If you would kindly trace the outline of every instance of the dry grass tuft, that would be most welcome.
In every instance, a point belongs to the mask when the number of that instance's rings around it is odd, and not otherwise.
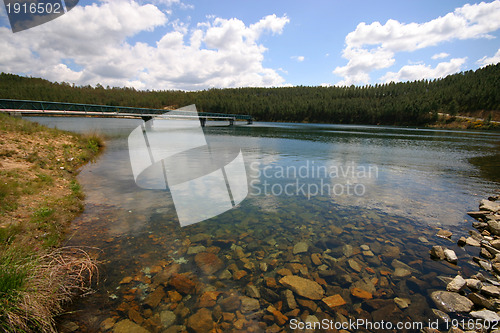
[[[0,302],[0,329],[6,332],[56,332],[54,316],[62,312],[64,303],[68,302],[76,295],[83,295],[91,292],[92,281],[97,280],[97,262],[84,250],[77,248],[71,248],[65,247],[51,250],[45,254],[39,255],[32,253],[20,256],[18,249],[16,255],[11,248],[5,250],[1,255],[0,290],[1,295]]]

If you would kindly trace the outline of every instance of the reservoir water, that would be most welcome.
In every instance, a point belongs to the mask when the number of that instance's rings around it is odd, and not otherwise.
[[[96,293],[76,301],[62,321],[76,323],[80,332],[125,331],[140,327],[151,332],[203,331],[212,327],[225,331],[257,332],[291,330],[292,319],[304,322],[328,320],[339,323],[362,318],[373,322],[388,318],[395,321],[427,322],[435,318],[429,294],[431,290],[444,290],[446,286],[439,277],[453,277],[459,272],[480,271],[469,258],[478,254],[477,248],[456,246],[456,239],[467,234],[472,221],[465,212],[477,209],[478,202],[500,188],[500,133],[490,132],[374,126],[266,123],[227,127],[215,122],[203,129],[208,144],[217,147],[224,142],[242,150],[248,182],[248,196],[236,207],[210,219],[185,227],[180,227],[170,191],[143,189],[135,184],[129,156],[128,135],[143,121],[126,119],[34,117],[28,119],[61,129],[79,132],[99,132],[107,137],[106,150],[97,161],[84,167],[78,177],[86,195],[84,212],[70,225],[66,245],[84,247],[102,262]],[[428,251],[436,243],[455,250],[459,258],[457,265],[431,260]],[[435,236],[439,228],[453,231],[452,241]],[[302,290],[320,286],[320,295],[309,295]],[[291,286],[285,277],[291,275],[303,278]],[[338,304],[329,304],[321,300],[331,296]],[[200,166],[208,162],[208,156],[200,155]]]

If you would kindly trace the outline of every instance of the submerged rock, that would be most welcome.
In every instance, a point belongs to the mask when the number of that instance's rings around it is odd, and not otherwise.
[[[221,259],[216,255],[212,253],[208,252],[201,252],[195,255],[195,262],[200,269],[207,275],[211,275],[220,270],[224,265]]]
[[[271,304],[267,309],[267,311],[271,313],[273,315],[276,322],[279,326],[283,326],[288,320],[288,317],[284,315],[278,310],[273,306]]]
[[[197,306],[201,308],[206,308],[215,306],[218,297],[221,293],[222,292],[214,291],[206,291],[199,297],[198,301]]]
[[[241,306],[241,312],[243,313],[247,313],[255,311],[259,309],[260,309],[260,304],[258,300],[257,299],[245,296],[241,296],[240,298]]]
[[[209,332],[213,329],[214,323],[212,317],[211,311],[205,308],[201,308],[194,314],[188,318],[187,323],[187,327],[197,333],[204,333]]]
[[[307,243],[305,242],[300,242],[296,244],[295,244],[293,248],[293,255],[307,252],[309,247]]]
[[[417,238],[419,239],[418,240],[423,243],[427,243],[430,241],[426,240],[428,239],[422,236],[421,236]]]
[[[312,261],[314,265],[318,266],[322,265],[322,260],[321,262],[320,255],[317,253],[313,253],[311,256],[311,261]]]
[[[394,269],[401,268],[415,273],[418,272],[417,270],[404,263],[403,262],[396,259],[393,259],[391,263],[392,267],[396,268]]]
[[[354,259],[350,259],[349,258],[348,263],[350,267],[350,268],[359,273],[362,269],[361,265],[355,260]]]
[[[282,293],[282,294],[284,301],[284,305],[290,310],[296,309],[297,308],[297,304],[294,296],[292,291],[288,289],[285,289]]]
[[[230,295],[230,296],[223,299],[219,301],[219,303],[223,310],[227,312],[233,312],[239,309],[241,304],[240,298],[236,295]]]
[[[294,275],[287,275],[280,279],[279,283],[290,289],[299,295],[306,298],[314,300],[319,300],[323,298],[324,292],[323,288],[316,282],[311,280],[307,279]]]
[[[260,264],[259,262],[259,267],[261,271],[265,272],[267,271],[268,267],[267,263],[263,262],[261,262]]]
[[[440,229],[437,233],[436,235],[439,237],[444,238],[449,238],[453,235],[451,231],[442,229]]]
[[[110,317],[101,322],[100,327],[103,331],[109,330],[110,329],[115,325],[116,319],[111,317]]]
[[[394,277],[400,278],[409,276],[411,275],[411,271],[407,269],[401,267],[397,267],[394,272]]]
[[[189,255],[196,254],[202,252],[206,250],[206,247],[202,245],[197,245],[199,246],[193,246],[188,248],[187,253]]]
[[[403,298],[395,297],[394,299],[394,303],[401,309],[406,309],[411,304],[411,300],[407,298]]]
[[[149,331],[142,327],[136,324],[130,320],[128,318],[117,323],[113,326],[113,333],[149,333]]]
[[[145,304],[152,308],[155,308],[160,302],[165,295],[165,292],[163,287],[157,287],[152,293],[148,295],[144,301],[144,305]]]
[[[449,315],[442,311],[437,309],[432,309],[432,311],[436,318],[440,320],[445,323],[447,323],[451,322],[451,319]]]
[[[357,287],[355,287],[351,289],[351,294],[356,297],[367,300],[373,298],[373,297],[372,293]]]
[[[196,287],[196,284],[185,274],[174,274],[170,279],[168,283],[170,285],[176,289],[179,293],[186,294],[190,294],[194,292]]]
[[[465,297],[453,292],[445,291],[435,291],[431,294],[431,298],[440,310],[446,312],[469,312],[474,304],[472,301]]]
[[[256,298],[258,298],[257,299],[261,297],[260,293],[257,287],[253,285],[248,285],[246,288],[246,293],[249,297]]]
[[[327,305],[330,309],[332,309],[338,306],[340,306],[346,304],[346,302],[342,297],[341,295],[337,294],[336,295],[330,296],[322,299],[322,302]]]
[[[343,254],[345,257],[349,257],[353,255],[353,247],[351,245],[347,244],[345,244],[342,249],[343,250]]]
[[[160,319],[162,324],[164,328],[167,328],[171,326],[175,323],[176,317],[176,316],[174,313],[174,312],[167,310],[160,312]]]

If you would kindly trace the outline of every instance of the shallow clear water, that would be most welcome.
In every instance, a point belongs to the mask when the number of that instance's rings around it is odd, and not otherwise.
[[[335,310],[302,302],[297,306],[298,314],[283,304],[282,313],[304,319],[309,315],[338,321],[366,316],[374,321],[380,314],[350,292],[355,287],[370,291],[374,299],[389,300],[398,297],[411,300],[410,306],[391,314],[398,318],[426,321],[432,317],[428,290],[444,288],[437,275],[451,276],[458,271],[472,272],[475,268],[467,260],[478,250],[458,248],[454,243],[435,237],[438,226],[454,231],[454,238],[466,234],[471,222],[465,212],[477,209],[478,202],[500,187],[499,173],[492,172],[492,156],[500,154],[500,133],[370,126],[258,123],[248,126],[226,127],[213,123],[203,129],[209,145],[229,142],[243,151],[250,195],[237,207],[211,219],[183,228],[179,226],[170,191],[142,189],[134,183],[126,138],[142,122],[137,120],[76,118],[29,118],[62,129],[81,132],[97,131],[108,136],[106,151],[96,162],[83,168],[79,178],[86,194],[86,210],[71,224],[67,245],[94,247],[103,264],[97,293],[74,303],[75,314],[65,319],[74,321],[80,326],[79,330],[92,332],[102,330],[102,321],[110,317],[118,321],[129,318],[152,332],[168,325],[174,331],[198,310],[201,295],[206,291],[218,291],[217,303],[206,305],[216,319],[220,313],[237,313],[236,317],[222,316],[216,326],[223,330],[261,331],[284,326],[266,310],[269,305],[281,306],[283,287],[274,285],[268,279],[279,280],[284,273],[283,268],[321,284],[327,295],[340,294],[347,303]],[[196,291],[182,294],[182,300],[174,300],[170,294],[175,288],[166,282],[163,288],[167,294],[153,307],[147,304],[148,296],[157,289],[160,274],[176,264],[196,285]],[[246,295],[249,283],[260,289],[260,308],[250,313],[239,313],[224,302],[232,295]],[[441,244],[456,249],[460,266],[429,260],[428,251],[433,244]],[[217,254],[223,265],[215,273],[206,273],[195,260],[195,252],[200,250]],[[410,276],[394,277],[395,259],[411,266],[413,278],[423,281],[423,285],[409,281]],[[294,254],[294,247],[299,241],[309,244],[306,252]],[[175,314],[173,323],[160,322],[169,310]],[[320,254],[322,265],[311,264],[311,254]],[[357,261],[360,271],[352,267],[352,260]],[[141,319],[129,313],[136,309]],[[373,255],[362,251],[367,245]],[[267,270],[260,269],[261,263],[267,263]],[[124,283],[125,276],[132,280]]]

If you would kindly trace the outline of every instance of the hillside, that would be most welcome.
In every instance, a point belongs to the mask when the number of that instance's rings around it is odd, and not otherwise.
[[[274,88],[254,88],[212,89],[192,92],[178,91],[140,91],[130,88],[76,86],[65,83],[54,83],[38,78],[30,78],[4,73],[0,74],[0,98],[42,100],[80,103],[159,108],[170,106],[182,106],[195,103],[199,110],[213,112],[248,114],[261,121],[313,122],[330,123],[359,124],[414,125],[429,125],[454,121],[456,115],[485,118],[484,125],[488,126],[490,120],[500,121],[500,64],[495,64],[473,71],[462,72],[440,79],[398,83],[378,84],[373,86],[327,87],[311,87],[305,86]],[[463,118],[457,118],[467,123],[474,128],[473,122]]]

